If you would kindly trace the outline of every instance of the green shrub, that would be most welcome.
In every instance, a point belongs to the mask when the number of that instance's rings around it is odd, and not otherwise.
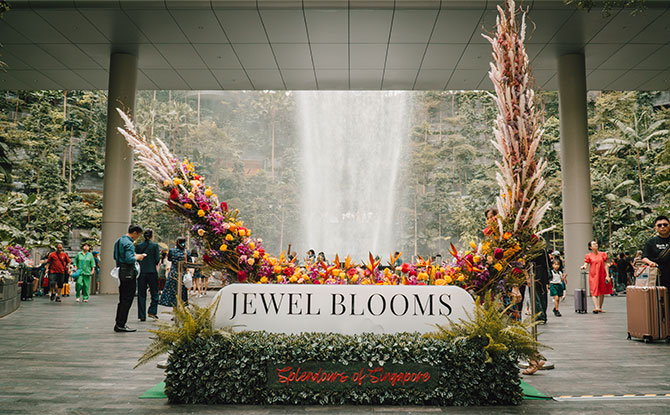
[[[307,333],[298,335],[272,334],[264,332],[244,332],[232,335],[212,334],[212,336],[196,337],[175,347],[169,356],[165,391],[171,403],[204,404],[283,404],[300,405],[323,404],[336,405],[349,404],[432,405],[511,405],[521,403],[522,397],[516,357],[502,350],[488,356],[483,339],[476,338],[457,341],[425,337],[417,333],[344,335],[324,333]],[[307,362],[331,362],[345,365],[423,364],[439,369],[438,387],[430,389],[413,389],[401,387],[390,389],[371,388],[319,391],[302,388],[280,389],[268,387],[267,369],[269,365]]]

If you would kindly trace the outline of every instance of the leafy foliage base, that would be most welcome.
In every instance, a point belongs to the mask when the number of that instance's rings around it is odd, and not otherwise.
[[[309,333],[297,335],[273,334],[262,332],[244,332],[230,336],[216,334],[210,337],[199,337],[174,349],[169,356],[165,391],[170,403],[199,404],[251,404],[328,405],[357,404],[469,406],[474,405],[518,405],[522,399],[517,359],[512,353],[502,352],[488,355],[484,348],[487,342],[483,339],[448,340],[424,337],[417,333],[345,335],[321,333]],[[415,363],[430,365],[440,369],[439,387],[424,391],[401,388],[393,389],[333,390],[326,393],[304,389],[269,389],[266,369],[269,364],[302,363],[308,361],[337,363],[343,365],[365,362],[372,365]]]

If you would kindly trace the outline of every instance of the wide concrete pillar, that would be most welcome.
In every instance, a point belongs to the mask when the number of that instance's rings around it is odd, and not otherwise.
[[[581,54],[570,54],[559,57],[558,63],[560,136],[564,232],[565,270],[568,274],[568,292],[572,294],[574,289],[583,286],[579,268],[584,262],[584,257],[587,252],[587,244],[593,237],[588,130],[587,125],[586,90],[585,57]]]
[[[121,53],[112,53],[110,63],[105,159],[103,201],[100,285],[100,293],[105,294],[111,294],[118,293],[117,281],[110,276],[110,270],[116,265],[113,256],[114,244],[117,238],[126,233],[131,220],[131,205],[133,182],[133,154],[122,135],[118,133],[117,128],[124,125],[115,108],[121,108],[132,117],[134,112],[137,81],[137,56]]]

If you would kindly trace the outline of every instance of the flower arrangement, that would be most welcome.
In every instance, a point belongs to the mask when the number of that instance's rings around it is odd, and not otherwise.
[[[419,258],[415,263],[405,263],[398,267],[393,266],[399,258],[391,256],[389,266],[381,267],[380,261],[370,254],[368,263],[357,264],[348,257],[342,263],[337,256],[334,263],[315,262],[301,266],[284,255],[272,256],[262,247],[263,239],[251,237],[251,231],[239,217],[239,210],[230,210],[226,202],[221,201],[188,160],[178,161],[159,138],[149,142],[139,134],[126,114],[118,110],[125,123],[125,128],[118,129],[137,154],[140,163],[156,181],[164,199],[158,201],[166,204],[178,215],[190,223],[190,232],[204,250],[203,259],[210,267],[224,271],[232,281],[258,283],[416,285],[458,285],[477,295],[490,291],[499,292],[524,282],[526,263],[543,249],[544,243],[535,230],[551,203],[538,204],[538,200],[545,183],[543,176],[547,161],[536,161],[536,152],[542,136],[542,111],[537,108],[527,56],[524,46],[525,16],[523,11],[520,25],[516,17],[518,11],[513,0],[507,0],[505,11],[500,6],[495,33],[492,37],[484,35],[493,45],[493,61],[489,74],[495,88],[498,108],[493,144],[501,152],[502,162],[498,162],[497,181],[501,189],[497,202],[499,215],[488,222],[481,243],[471,242],[471,250],[459,253],[452,244],[450,251],[453,258],[450,262],[436,263]]]
[[[0,270],[5,270],[9,269],[12,265],[13,260],[17,264],[21,264],[27,261],[30,255],[29,251],[25,248],[19,245],[12,245],[10,244],[0,248]]]

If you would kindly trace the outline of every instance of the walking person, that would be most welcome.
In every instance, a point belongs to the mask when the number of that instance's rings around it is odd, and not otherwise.
[[[126,325],[130,308],[131,308],[136,290],[136,283],[137,271],[135,266],[137,262],[143,260],[147,254],[137,254],[135,251],[134,243],[142,234],[142,228],[137,225],[130,225],[127,234],[119,238],[114,245],[114,258],[118,267],[119,289],[119,301],[116,312],[114,332],[133,332],[137,329],[131,329]]]
[[[183,281],[183,277],[186,272],[186,266],[181,267],[181,275],[178,275],[178,262],[189,262],[190,258],[190,254],[186,249],[186,239],[180,236],[176,241],[176,247],[169,250],[167,259],[171,264],[169,273],[162,293],[159,300],[159,305],[175,308],[177,304],[177,299],[178,281]],[[188,290],[182,286],[181,295],[181,300],[185,305],[188,301]]]
[[[76,302],[78,303],[82,300],[87,303],[89,298],[90,282],[95,269],[96,264],[93,255],[90,251],[90,244],[86,242],[82,246],[82,251],[77,254],[74,263],[78,275],[75,281]]]
[[[658,268],[659,274],[657,280],[657,285],[664,286],[670,290],[670,221],[667,216],[662,215],[655,218],[654,225],[657,235],[651,238],[645,243],[642,262],[647,265],[653,268]]]
[[[566,274],[563,273],[560,269],[561,264],[559,260],[555,259],[552,263],[551,280],[548,288],[550,296],[553,298],[554,304],[553,312],[556,317],[560,317],[562,316],[559,310],[559,307],[561,298],[564,294],[564,286]]]
[[[67,283],[67,279],[69,275],[69,266],[71,262],[69,256],[64,252],[62,243],[58,243],[56,246],[56,251],[48,255],[47,262],[49,283],[50,295],[50,301],[61,302],[61,298],[60,294],[63,289],[64,283]]]
[[[608,265],[607,254],[598,250],[599,244],[594,240],[588,243],[588,247],[591,251],[586,254],[584,263],[581,267],[582,270],[589,268],[589,288],[594,304],[594,308],[593,313],[596,314],[604,312],[602,308],[604,300],[604,296],[613,293],[612,286],[612,282],[608,274]]]
[[[142,254],[142,253],[147,255],[140,263],[140,274],[137,281],[138,287],[138,319],[141,321],[146,321],[147,315],[152,319],[157,320],[159,294],[158,293],[158,265],[160,261],[160,250],[158,244],[153,241],[153,229],[148,229],[143,232],[144,240],[135,247],[136,252]],[[148,310],[146,305],[147,297],[147,288],[149,289],[151,300]]]
[[[92,289],[91,293],[96,295],[99,293],[100,277],[100,260],[98,251],[91,251],[95,261],[95,267],[91,285]]]

